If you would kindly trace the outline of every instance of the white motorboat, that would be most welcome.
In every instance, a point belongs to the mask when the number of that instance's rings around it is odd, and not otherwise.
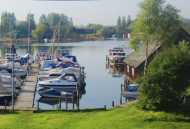
[[[40,64],[41,66],[41,70],[46,71],[51,70],[51,69],[56,67],[56,64],[54,60],[43,60],[43,62],[42,60]]]
[[[38,91],[39,95],[42,97],[54,98],[67,97],[65,96],[69,97],[68,96],[72,97],[74,94],[74,93],[62,91],[59,91],[52,88],[48,88],[46,89],[42,89]]]
[[[14,70],[14,75],[17,77],[21,78],[25,78],[27,75],[27,71],[23,68],[17,63],[15,63]],[[10,75],[12,72],[12,64],[10,63],[5,63],[7,64],[1,64],[0,67],[1,74],[3,71],[7,76],[7,71]]]
[[[109,64],[112,65],[119,64],[123,64],[123,62],[126,56],[126,53],[123,48],[117,47],[114,48],[109,50],[109,55],[107,56],[109,61]]]
[[[65,74],[61,75],[61,76],[54,79],[47,80],[41,81],[38,82],[38,86],[44,88],[51,87],[55,89],[72,89],[77,87],[78,83],[78,81],[75,75],[76,74]]]
[[[11,76],[5,75],[0,74],[0,83],[4,84],[2,85],[7,85],[11,86],[12,85],[12,81]],[[15,88],[20,89],[22,85],[22,81],[21,81],[16,78],[14,78],[14,82]]]
[[[78,79],[79,78],[81,73],[80,74],[80,69],[71,67],[67,68],[63,68],[65,69],[61,68],[58,68],[52,69],[48,71],[40,71],[38,77],[39,80],[45,80],[55,78],[61,76],[63,74],[67,74],[65,73],[70,74],[75,74],[76,78]]]

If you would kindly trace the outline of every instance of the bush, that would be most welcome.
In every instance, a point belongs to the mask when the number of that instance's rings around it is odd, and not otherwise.
[[[141,87],[140,106],[145,109],[156,110],[170,110],[179,109],[179,108],[182,103],[183,98],[190,83],[190,47],[185,42],[181,42],[178,46],[173,47],[163,51],[156,57],[154,59],[148,68],[147,73],[139,82]]]

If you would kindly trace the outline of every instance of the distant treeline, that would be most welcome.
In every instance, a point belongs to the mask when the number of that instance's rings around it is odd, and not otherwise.
[[[61,42],[69,40],[71,41],[74,40],[92,40],[112,38],[113,36],[117,38],[123,38],[123,36],[130,32],[131,19],[130,16],[126,19],[125,17],[119,17],[117,23],[117,25],[113,26],[105,26],[98,24],[90,24],[82,27],[76,26],[73,25],[73,23],[72,18],[69,17],[63,14],[53,13],[51,13],[47,15],[42,14],[40,17],[38,23],[34,18],[34,14],[31,14],[31,13],[27,15],[25,20],[21,21],[17,20],[14,14],[15,13],[4,12],[1,14],[0,31],[0,36],[1,40],[4,39],[14,38],[19,39],[27,39],[28,37],[34,40],[36,40],[40,42],[44,42],[45,40],[51,42]]]

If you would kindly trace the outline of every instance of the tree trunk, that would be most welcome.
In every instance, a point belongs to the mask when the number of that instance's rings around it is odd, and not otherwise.
[[[148,39],[146,42],[146,53],[145,58],[144,71],[144,76],[146,73],[148,61],[148,46],[149,48],[148,43]]]

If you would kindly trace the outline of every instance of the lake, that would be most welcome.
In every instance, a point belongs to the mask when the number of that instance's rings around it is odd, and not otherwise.
[[[69,49],[73,55],[77,56],[78,61],[81,65],[85,67],[86,79],[86,92],[82,97],[80,101],[80,108],[100,108],[104,106],[105,105],[107,105],[107,107],[111,107],[112,101],[115,101],[117,105],[118,104],[119,104],[121,89],[120,85],[123,83],[124,78],[122,75],[118,74],[112,74],[114,73],[110,69],[106,69],[106,56],[108,53],[109,49],[117,46],[128,47],[128,42],[126,41],[87,41],[83,42],[75,43],[57,44],[54,44],[53,46],[57,48],[62,48]],[[47,48],[52,46],[52,43],[47,45],[41,44],[35,44],[32,48],[32,52],[34,56],[38,51],[39,48]],[[27,51],[27,47],[22,46],[16,46],[18,55],[22,55],[26,53]],[[45,104],[40,104],[41,108],[45,109],[56,108],[56,106],[52,106]],[[2,51],[1,54],[2,56]]]

